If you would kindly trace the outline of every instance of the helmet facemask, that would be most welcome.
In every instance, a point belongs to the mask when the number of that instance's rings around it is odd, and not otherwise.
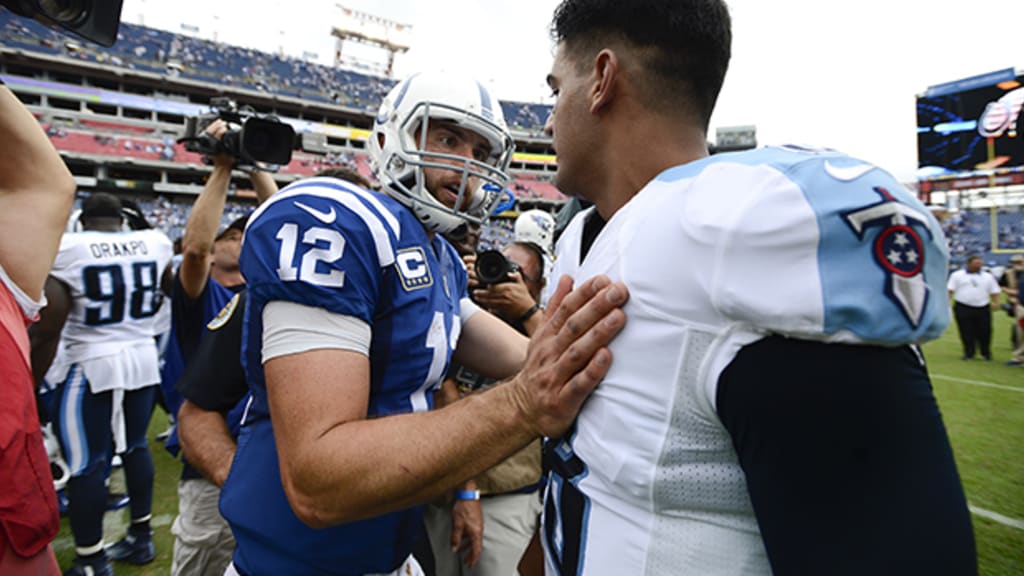
[[[378,130],[372,143],[380,146],[378,176],[394,197],[411,209],[421,222],[431,231],[449,233],[468,223],[482,225],[491,214],[511,179],[507,172],[514,148],[511,137],[499,116],[497,122],[462,108],[433,100],[425,100],[416,103],[403,117],[399,117],[399,111],[385,104],[377,120]],[[480,160],[449,153],[427,150],[428,130],[439,122],[453,125],[481,136],[490,144],[491,152],[487,158]],[[438,199],[427,187],[425,168],[459,173],[460,179],[455,204],[450,207]],[[376,139],[378,134],[383,136],[383,143]]]

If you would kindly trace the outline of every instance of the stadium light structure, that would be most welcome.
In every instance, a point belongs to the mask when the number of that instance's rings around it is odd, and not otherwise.
[[[36,20],[48,26],[68,31],[86,40],[108,47],[113,45],[116,41],[121,18],[122,0],[0,0],[3,5],[16,14]]]

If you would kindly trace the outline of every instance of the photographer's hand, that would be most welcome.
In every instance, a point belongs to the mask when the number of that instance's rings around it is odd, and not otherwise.
[[[472,293],[481,286],[476,274],[476,262],[477,258],[475,253],[462,255],[462,260],[467,270],[468,279],[467,288],[470,293]]]
[[[471,294],[477,303],[500,317],[508,323],[513,323],[520,318],[536,304],[527,287],[519,271],[507,274],[510,281],[474,289]]]
[[[206,133],[210,135],[220,142],[228,130],[227,123],[220,119],[217,119],[209,124],[204,131]],[[211,157],[214,167],[222,169],[226,168],[229,170],[233,168],[235,160],[232,156],[228,154],[221,153]]]

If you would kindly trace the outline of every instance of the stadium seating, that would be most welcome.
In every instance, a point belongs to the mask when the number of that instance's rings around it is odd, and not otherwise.
[[[62,34],[38,23],[0,10],[0,48],[42,56],[154,74],[161,78],[138,76],[140,84],[174,83],[175,78],[204,82],[221,93],[236,91],[241,96],[248,90],[352,108],[369,117],[382,97],[395,84],[392,80],[237,46],[232,46],[173,32],[122,23],[116,45],[105,49]],[[81,109],[60,107],[49,109],[45,100],[32,110],[58,150],[81,165],[109,166],[113,169],[165,171],[169,174],[206,166],[201,156],[188,151],[171,136],[180,126],[174,118],[152,122],[129,113],[127,104],[124,115],[107,104],[108,112],[87,102]],[[136,184],[128,178],[118,177],[127,187],[118,194],[141,195],[136,199],[153,224],[173,237],[180,236],[198,185],[193,183],[166,186],[175,192],[156,197],[155,192],[129,192]],[[348,166],[374,182],[366,152],[345,147],[342,153],[337,146],[324,156],[295,151],[290,164],[280,167],[279,174],[292,177],[306,177],[331,166]],[[550,105],[501,101],[508,124],[520,137],[540,138]],[[526,170],[517,173],[510,188],[519,199],[536,202],[565,200],[548,175]],[[511,220],[498,218],[484,233],[483,247],[498,247],[511,239]],[[229,203],[224,223],[252,209],[251,194],[240,191]],[[171,91],[194,92],[190,84],[180,83]],[[75,82],[49,77],[48,82]],[[188,181],[168,178],[167,183]],[[44,71],[51,66],[40,60]],[[157,88],[151,97],[161,98]],[[89,77],[88,69],[83,67],[83,76]]]
[[[116,44],[110,49],[72,40],[37,23],[16,17],[4,10],[0,15],[0,45],[74,59],[216,84],[221,87],[230,86],[325,103],[334,103],[368,111],[374,111],[382,96],[394,86],[394,81],[357,72],[325,66],[299,59],[122,22]],[[510,128],[539,136],[550,111],[549,105],[512,102],[502,102],[503,111]]]

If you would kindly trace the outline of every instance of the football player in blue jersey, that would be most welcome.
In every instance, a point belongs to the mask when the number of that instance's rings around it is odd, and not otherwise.
[[[830,150],[782,147],[708,156],[706,132],[732,53],[730,16],[723,0],[563,0],[554,13],[552,29],[557,48],[548,81],[557,98],[546,128],[558,154],[557,187],[595,204],[577,215],[559,238],[556,271],[581,280],[603,273],[629,287],[626,330],[609,345],[616,361],[567,434],[547,442],[545,457],[549,470],[543,528],[547,573],[566,576],[642,574],[758,575],[975,574],[976,559],[970,518],[954,459],[918,344],[940,336],[950,319],[943,286],[948,257],[942,230],[926,208],[891,175],[872,164]]]
[[[598,277],[570,291],[572,280],[563,277],[549,307],[548,323],[530,341],[472,303],[466,294],[467,277],[457,253],[441,235],[485,219],[506,184],[513,146],[498,100],[480,82],[450,74],[420,73],[400,82],[382,102],[370,139],[371,158],[384,191],[378,194],[336,179],[312,178],[287,187],[258,209],[247,227],[240,263],[249,288],[243,354],[253,398],[239,437],[237,453],[221,495],[221,511],[231,524],[237,543],[231,571],[241,574],[420,574],[411,551],[421,525],[420,505],[516,452],[536,437],[562,433],[611,362],[605,345],[626,323],[620,307],[627,297],[623,286]],[[510,379],[504,385],[433,412],[432,397],[453,358],[485,375]]]

